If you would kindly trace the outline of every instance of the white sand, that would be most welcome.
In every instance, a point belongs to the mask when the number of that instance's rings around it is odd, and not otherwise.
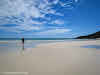
[[[83,48],[79,46],[90,45],[100,45],[100,40],[91,40],[89,41],[74,41],[64,42],[48,43],[38,45],[36,48],[28,48],[23,51],[24,50],[19,50],[16,52],[6,52],[0,53],[0,72],[27,72],[28,74],[29,75],[100,75],[100,52],[99,48],[97,51],[95,48]]]

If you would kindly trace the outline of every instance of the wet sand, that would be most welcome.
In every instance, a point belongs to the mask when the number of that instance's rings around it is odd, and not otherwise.
[[[23,51],[21,47],[15,48],[10,48],[6,51],[3,51],[2,53],[3,48],[0,48],[0,71],[2,75],[8,75],[3,73],[6,72],[11,73],[15,73],[17,72],[21,74],[12,74],[15,75],[100,75],[100,49],[92,48],[85,48],[81,46],[92,45],[100,45],[100,40],[87,40],[85,41],[66,41],[58,42],[46,43],[42,44],[42,43],[33,48],[31,47],[26,48]],[[18,40],[17,43],[18,45]],[[8,50],[11,49],[13,50]]]

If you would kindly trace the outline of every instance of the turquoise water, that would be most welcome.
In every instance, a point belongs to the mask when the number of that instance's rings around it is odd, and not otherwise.
[[[23,38],[26,40],[70,40],[70,38]],[[21,38],[0,38],[0,40],[21,40]]]

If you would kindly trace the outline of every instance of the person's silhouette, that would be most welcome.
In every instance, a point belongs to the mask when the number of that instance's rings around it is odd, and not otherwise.
[[[22,39],[23,51],[24,49],[24,38],[22,38]]]
[[[22,42],[24,45],[24,38],[22,38]]]

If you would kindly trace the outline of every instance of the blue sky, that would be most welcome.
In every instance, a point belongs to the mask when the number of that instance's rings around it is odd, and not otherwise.
[[[28,38],[70,38],[82,35],[86,35],[97,31],[100,30],[100,20],[100,1],[98,0],[0,0],[0,38],[19,38],[23,37]]]

